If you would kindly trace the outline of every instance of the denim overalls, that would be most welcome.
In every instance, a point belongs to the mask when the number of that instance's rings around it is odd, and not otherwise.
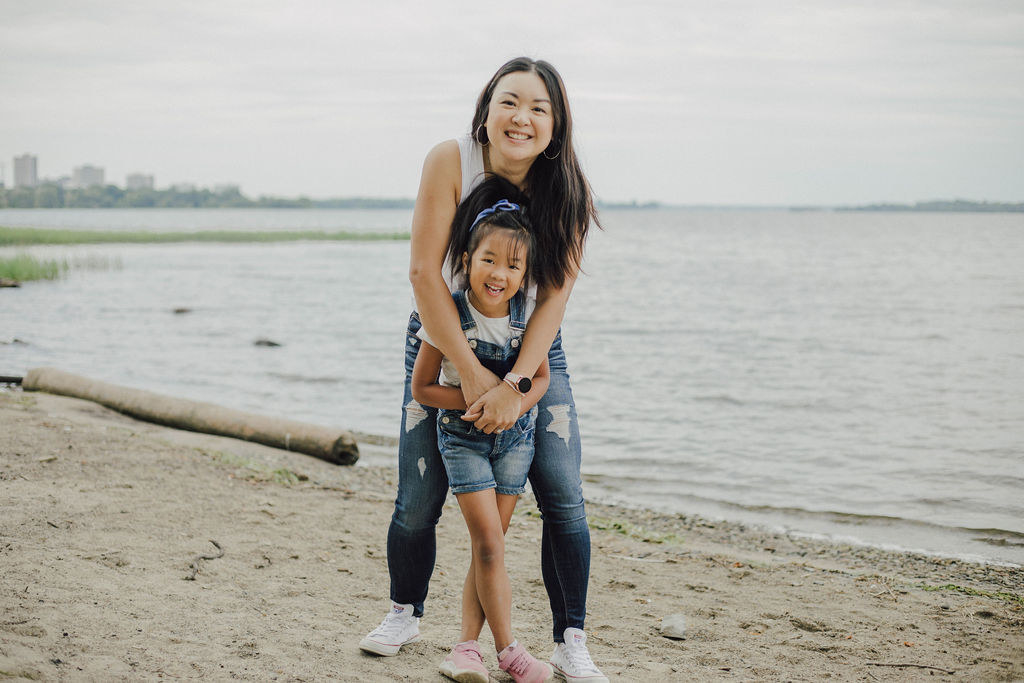
[[[534,432],[537,410],[536,405],[519,418],[511,428],[496,434],[485,434],[471,423],[461,419],[464,410],[438,410],[437,429],[438,445],[453,494],[462,494],[493,488],[500,494],[519,495],[523,493],[534,454]],[[510,335],[502,346],[474,338],[473,332],[477,326],[471,312],[465,291],[460,290],[453,293],[462,328],[467,335],[471,347],[482,365],[501,377],[510,372],[517,358],[522,337],[525,331],[525,294],[521,291],[517,292],[509,302],[509,319]]]

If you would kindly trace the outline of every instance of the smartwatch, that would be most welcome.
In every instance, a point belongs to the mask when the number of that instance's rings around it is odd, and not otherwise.
[[[503,381],[521,395],[524,395],[530,391],[532,387],[532,380],[527,377],[510,372],[503,378]]]

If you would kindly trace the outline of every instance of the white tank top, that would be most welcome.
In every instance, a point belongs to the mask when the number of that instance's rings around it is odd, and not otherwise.
[[[460,152],[462,173],[460,202],[465,197],[483,181],[485,172],[482,146],[474,140],[469,134],[457,138]]]
[[[485,178],[485,173],[483,157],[483,148],[469,133],[457,138],[460,153],[461,167],[461,193],[459,199],[459,203],[473,191]],[[449,262],[447,257],[442,266],[442,276],[450,291],[454,292],[458,289],[467,287],[467,282],[454,280]],[[535,283],[531,281],[526,284],[525,295],[532,301],[528,305],[528,311],[536,306],[537,288]]]
[[[484,179],[483,147],[467,134],[457,138],[460,153],[461,167],[461,189],[459,203],[473,191]],[[442,276],[449,290],[453,292],[466,286],[465,282],[455,282],[449,260],[446,258],[442,265]]]

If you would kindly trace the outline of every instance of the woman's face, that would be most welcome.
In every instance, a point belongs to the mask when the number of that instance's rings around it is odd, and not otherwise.
[[[485,125],[492,153],[496,151],[510,161],[533,160],[545,150],[551,141],[554,127],[553,109],[550,97],[544,82],[535,72],[522,71],[507,74],[499,80],[495,87],[489,106]]]

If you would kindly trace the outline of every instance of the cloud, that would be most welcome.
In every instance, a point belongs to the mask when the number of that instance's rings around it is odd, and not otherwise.
[[[588,169],[605,198],[698,202],[867,202],[898,186],[908,200],[947,193],[1009,199],[1023,186],[1024,128],[1024,8],[1015,2],[982,2],[762,3],[744,0],[713,2],[555,2],[541,14],[496,3],[239,2],[155,4],[121,1],[42,2],[0,2],[5,19],[1,29],[0,156],[35,151],[45,174],[56,175],[86,161],[107,166],[111,180],[138,169],[155,172],[159,182],[239,182],[248,193],[413,195],[423,155],[435,142],[466,130],[478,91],[500,63],[521,53],[555,62],[566,80]],[[934,179],[934,166],[948,168],[941,183],[912,182],[885,172],[897,154],[917,162],[898,164],[903,175]],[[803,170],[835,167],[836,186],[802,182]],[[758,181],[770,174],[790,180],[782,190]],[[851,192],[850,176],[870,178]]]

